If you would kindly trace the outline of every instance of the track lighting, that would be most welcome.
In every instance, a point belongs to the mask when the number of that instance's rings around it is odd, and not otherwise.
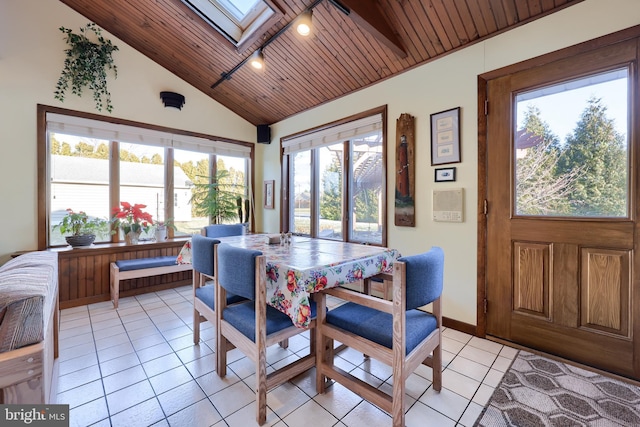
[[[305,36],[309,35],[311,31],[312,10],[324,0],[313,0],[313,2],[307,7],[303,13],[296,18],[285,25],[260,46],[252,55],[246,57],[232,69],[227,72],[221,73],[220,78],[215,83],[211,85],[211,89],[214,89],[223,82],[231,79],[232,75],[242,67],[245,63],[249,62],[254,69],[259,70],[263,70],[265,65],[264,60],[263,49],[273,42],[293,25],[296,24],[296,29],[300,35]],[[349,15],[350,11],[337,0],[327,0],[334,6],[346,15]]]
[[[262,50],[263,49],[257,49],[251,57],[250,61],[249,61],[251,66],[255,69],[258,70],[262,70],[264,67],[264,56]]]
[[[311,33],[312,17],[312,10],[307,10],[298,17],[296,28],[297,32],[302,36],[307,36]]]

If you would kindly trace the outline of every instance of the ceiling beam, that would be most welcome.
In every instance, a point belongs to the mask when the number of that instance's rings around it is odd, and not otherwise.
[[[405,58],[407,54],[403,45],[398,35],[387,21],[378,6],[377,2],[372,3],[370,0],[339,0],[337,1],[347,7],[350,11],[349,17],[358,25],[367,31],[401,58]]]

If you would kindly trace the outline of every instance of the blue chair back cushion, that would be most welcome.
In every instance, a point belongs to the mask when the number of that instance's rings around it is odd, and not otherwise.
[[[326,318],[327,323],[353,333],[357,335],[391,349],[392,347],[393,319],[391,314],[353,303],[347,303],[328,311]],[[406,355],[410,352],[436,329],[437,323],[434,315],[418,310],[411,310],[406,312]]]
[[[192,238],[192,263],[195,270],[199,272],[210,276],[214,276],[214,245],[220,243],[219,240],[195,234]]]
[[[249,301],[247,302],[227,307],[224,311],[223,318],[244,335],[251,340],[255,342],[255,301]],[[266,334],[269,335],[292,326],[293,324],[291,318],[287,315],[270,306],[267,306],[266,319]],[[311,315],[313,319],[316,315],[316,306],[314,301],[311,301]]]
[[[234,247],[227,244],[218,244],[218,250],[216,272],[216,276],[223,287],[229,292],[250,300],[255,300],[255,258],[263,253],[258,251]]]
[[[115,262],[118,267],[120,271],[129,271],[149,268],[153,268],[166,266],[177,265],[177,256],[161,256],[159,257],[143,258],[137,259],[123,260],[119,260]]]
[[[195,296],[211,309],[215,311],[215,301],[214,290],[215,292],[214,284],[211,284],[200,287],[198,287],[195,292]],[[239,296],[233,294],[227,293],[227,304],[229,305],[237,303],[246,300]]]
[[[402,257],[398,260],[406,263],[406,311],[411,310],[428,304],[440,297],[443,287],[444,253],[440,247],[432,247],[428,252],[417,255]]]
[[[245,234],[245,228],[244,224],[212,224],[214,225],[205,226],[206,237],[224,237],[241,235]]]

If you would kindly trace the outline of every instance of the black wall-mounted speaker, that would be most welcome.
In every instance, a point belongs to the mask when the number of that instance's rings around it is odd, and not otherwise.
[[[270,144],[271,140],[271,133],[270,126],[265,124],[263,125],[257,125],[257,142],[259,143]]]
[[[172,92],[164,91],[160,93],[160,97],[165,107],[173,107],[181,110],[185,102],[185,98],[183,95]]]

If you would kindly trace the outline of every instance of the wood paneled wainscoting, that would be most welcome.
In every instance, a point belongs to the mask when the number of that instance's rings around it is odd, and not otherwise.
[[[98,244],[83,248],[57,248],[49,250],[58,253],[59,267],[59,290],[60,308],[62,309],[110,300],[109,277],[109,266],[112,261],[163,256],[178,255],[187,239],[176,239],[160,243],[145,242],[135,245],[127,245],[123,243],[109,244]],[[123,297],[161,290],[191,284],[192,280],[192,271],[186,271],[149,277],[120,281],[120,296]]]

